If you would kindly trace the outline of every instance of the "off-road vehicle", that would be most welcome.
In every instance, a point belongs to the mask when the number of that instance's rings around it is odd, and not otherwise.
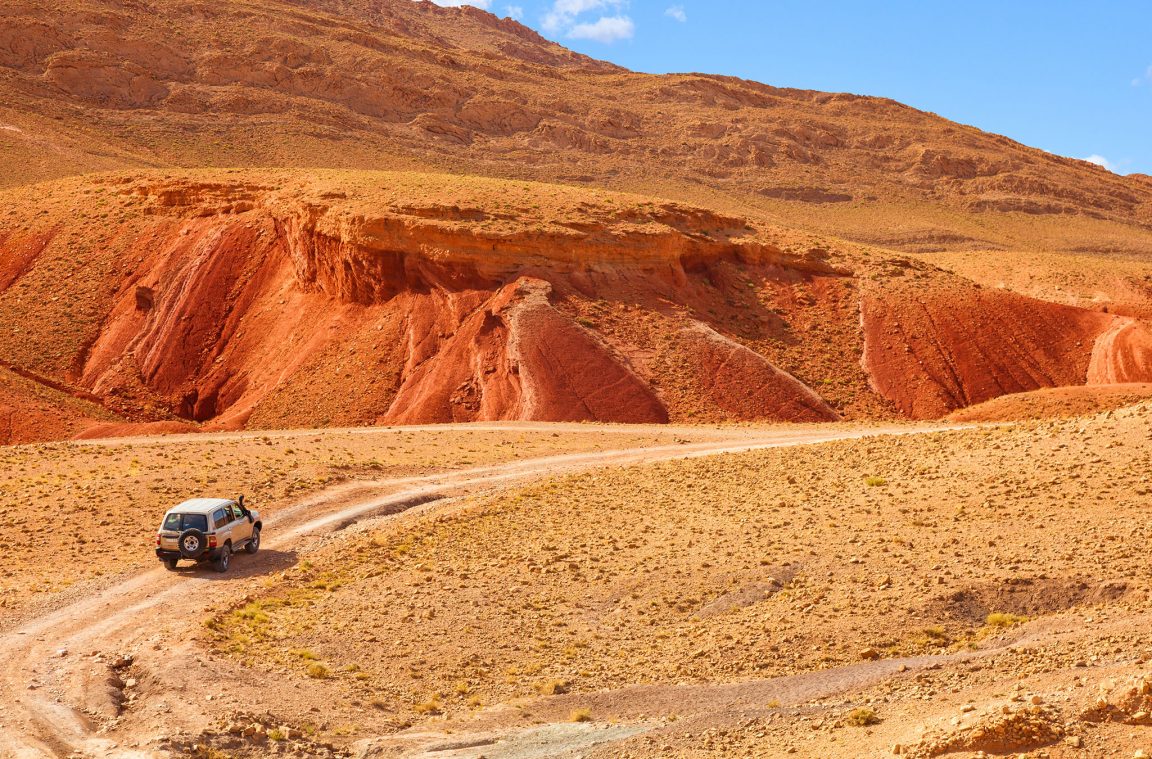
[[[218,572],[227,572],[233,552],[243,549],[251,555],[259,549],[262,523],[258,512],[247,508],[242,495],[237,500],[202,498],[185,501],[167,512],[158,531],[156,542],[156,554],[169,570],[175,570],[180,559],[198,562],[210,562]]]

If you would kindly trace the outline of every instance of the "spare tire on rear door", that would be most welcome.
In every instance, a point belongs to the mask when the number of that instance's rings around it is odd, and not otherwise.
[[[203,555],[207,546],[207,542],[204,532],[195,528],[190,528],[183,531],[180,535],[178,541],[179,550],[182,556],[187,559],[197,559]]]

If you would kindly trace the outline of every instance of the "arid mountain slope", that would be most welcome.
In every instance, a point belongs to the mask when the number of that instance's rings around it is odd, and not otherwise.
[[[630,196],[528,184],[413,174],[203,172],[107,176],[6,193],[10,207],[22,203],[44,213],[30,226],[0,232],[4,276],[0,312],[13,328],[0,333],[0,351],[15,364],[94,394],[126,418],[148,420],[176,417],[228,427],[500,420],[663,422],[671,418],[827,420],[840,416],[825,400],[772,362],[787,355],[744,346],[725,322],[740,315],[736,333],[814,346],[820,334],[791,329],[766,301],[800,287],[852,289],[850,278],[818,250],[786,252],[766,232],[709,211]],[[632,343],[631,335],[598,327],[597,319],[632,310],[662,322],[654,335],[676,350]],[[857,368],[853,384],[836,402],[876,407]],[[847,298],[840,319],[857,318]],[[65,281],[68,297],[50,296]],[[836,363],[851,366],[851,350]]]
[[[1152,180],[1117,176],[1088,163],[1052,155],[880,98],[784,89],[714,75],[639,75],[571,53],[516,23],[472,8],[445,8],[412,0],[291,2],[226,0],[208,5],[156,0],[128,4],[101,0],[4,0],[0,5],[0,162],[9,168],[0,182],[11,184],[108,168],[167,166],[317,166],[382,169],[412,168],[599,185],[699,202],[733,212],[751,209],[826,232],[906,249],[1035,248],[1038,237],[1055,237],[1058,247],[1151,251]],[[1085,223],[1067,225],[1070,214]]]
[[[105,423],[205,423],[219,428],[513,419],[640,422],[935,417],[1003,395],[1050,387],[1152,381],[1152,308],[1144,258],[1152,252],[1152,181],[1049,155],[887,100],[783,89],[721,77],[640,75],[570,52],[515,23],[480,11],[407,0],[213,3],[0,0],[0,185],[0,319],[0,358],[21,372],[102,404]],[[21,422],[12,442],[60,436],[101,421],[84,413],[64,426]]]
[[[0,352],[13,366],[94,397],[122,418],[144,423],[178,419],[228,428],[504,420],[653,422],[743,420],[825,421],[841,418],[931,418],[1004,394],[1054,386],[1152,380],[1152,333],[1129,318],[984,288],[928,265],[841,243],[826,246],[808,235],[684,204],[562,186],[429,174],[204,170],[110,174],[5,191],[0,227],[0,315]]]

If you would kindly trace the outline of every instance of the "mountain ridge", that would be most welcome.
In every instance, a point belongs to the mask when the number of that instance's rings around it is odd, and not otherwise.
[[[884,98],[780,88],[727,76],[704,74],[641,75],[564,50],[525,27],[478,9],[447,8],[404,0],[381,3],[225,3],[187,6],[163,0],[137,3],[133,14],[117,4],[71,0],[67,6],[9,0],[8,40],[0,39],[0,63],[9,73],[1,83],[25,114],[39,112],[67,124],[79,118],[117,141],[88,151],[86,161],[105,161],[99,168],[213,165],[328,165],[339,168],[443,170],[582,184],[657,183],[661,194],[688,200],[693,184],[736,195],[786,217],[793,202],[831,202],[878,207],[898,201],[953,207],[963,214],[1087,215],[1124,224],[1152,224],[1152,188],[1077,159],[1061,158]],[[76,172],[59,165],[25,174],[25,181]],[[233,24],[260,30],[257,37],[237,35]],[[114,159],[116,150],[135,152],[131,161]],[[151,18],[165,19],[163,36]],[[527,47],[508,52],[513,39]]]
[[[217,3],[0,0],[8,21],[0,35],[0,198],[0,315],[19,329],[0,333],[0,355],[15,368],[99,399],[114,422],[236,428],[516,419],[660,422],[933,418],[1003,395],[1084,383],[1137,383],[1152,380],[1152,289],[1141,262],[1152,253],[1152,178],[1117,176],[1087,162],[1052,155],[881,97],[781,88],[717,74],[638,74],[571,52],[520,24],[474,9],[410,2],[227,0]],[[68,430],[110,421],[85,412]],[[64,272],[67,302],[54,291]]]

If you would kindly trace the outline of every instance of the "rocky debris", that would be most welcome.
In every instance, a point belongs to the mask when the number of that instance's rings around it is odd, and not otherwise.
[[[137,286],[135,290],[135,299],[137,311],[149,311],[155,306],[155,292],[153,288],[142,286]]]
[[[122,670],[128,668],[134,663],[135,659],[132,654],[121,654],[113,657],[107,662],[109,667],[114,670]]]
[[[90,714],[106,720],[113,720],[118,717],[140,697],[139,675],[134,673],[136,662],[134,654],[122,653],[108,655],[96,652],[91,658],[93,663],[102,665],[101,683],[99,687],[91,689],[88,694],[86,709]]]
[[[158,747],[176,755],[197,758],[219,752],[240,759],[255,759],[266,756],[279,756],[288,759],[350,759],[352,751],[319,739],[315,728],[306,729],[290,725],[270,714],[254,714],[237,712],[219,717],[216,728],[196,735],[167,736]]]
[[[961,710],[961,714],[952,720],[955,727],[948,730],[935,730],[927,732],[917,744],[901,751],[903,755],[916,759],[939,756],[958,751],[981,752],[1001,754],[1034,750],[1061,741],[1065,735],[1065,727],[1059,712],[1052,708],[1037,705],[1023,706],[1005,704],[988,708],[979,712]]]
[[[1092,723],[1113,722],[1131,725],[1152,725],[1152,676],[1143,674],[1122,682],[1111,680],[1106,681],[1100,685],[1100,692],[1094,703],[1080,715],[1081,719]]]

